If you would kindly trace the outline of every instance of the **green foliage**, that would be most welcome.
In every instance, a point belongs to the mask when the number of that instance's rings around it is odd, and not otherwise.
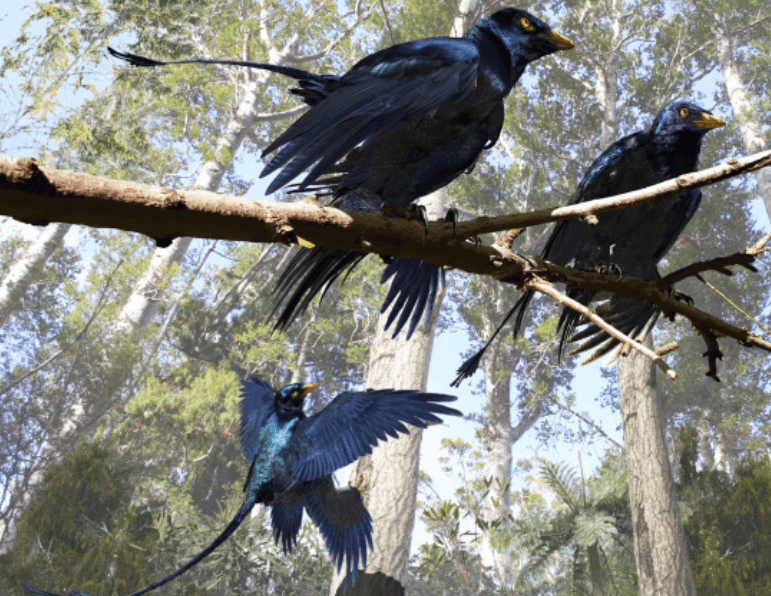
[[[130,472],[117,463],[114,452],[98,444],[81,441],[62,461],[46,470],[43,483],[20,521],[14,549],[0,558],[3,594],[21,594],[20,583],[32,583],[50,590],[63,591],[74,586],[93,593],[127,593],[148,580],[148,555],[153,551],[158,535],[152,526],[150,514],[144,509],[131,505]]]
[[[732,476],[722,471],[695,471],[696,454],[694,450],[686,448],[681,457],[682,469],[686,471],[679,486],[681,496],[688,504],[691,512],[684,525],[690,547],[692,567],[698,593],[709,596],[760,596],[768,593],[771,588],[771,461],[767,455],[757,456],[747,455],[736,467]],[[684,442],[694,444],[694,434],[684,434]]]
[[[536,586],[539,579],[550,570],[563,578],[564,593],[590,594],[598,590],[606,594],[636,594],[636,581],[631,545],[632,537],[626,479],[622,454],[609,453],[598,474],[586,480],[580,480],[575,470],[566,464],[537,459],[540,480],[557,498],[551,510],[541,510],[540,515],[517,519],[512,532],[528,548],[528,559],[519,576],[523,586]]]

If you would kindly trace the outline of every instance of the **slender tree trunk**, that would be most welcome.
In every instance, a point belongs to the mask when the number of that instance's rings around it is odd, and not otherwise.
[[[61,244],[71,224],[53,223],[45,227],[34,242],[25,252],[19,260],[9,269],[0,286],[0,328],[6,323],[13,310],[13,305],[15,301],[29,286],[34,276],[45,264],[49,258]]]
[[[587,551],[589,562],[591,582],[592,582],[592,596],[605,596],[605,593],[603,589],[602,571],[599,544],[600,543],[596,542],[588,547]]]
[[[120,312],[114,331],[117,336],[126,336],[145,329],[151,321],[162,298],[161,286],[170,266],[181,261],[191,242],[192,238],[177,238],[168,247],[156,249],[150,264],[143,274]],[[270,73],[262,71],[244,86],[242,101],[216,144],[215,159],[203,163],[193,187],[216,192],[225,173],[230,166],[230,156],[235,155],[243,140],[250,132],[257,121],[258,113],[257,108],[261,99],[259,92]],[[12,549],[19,517],[42,480],[42,473],[32,473],[21,489],[22,493],[14,496],[22,506],[17,508],[17,514],[9,519],[3,531],[3,545],[5,549]],[[89,414],[80,396],[75,396],[70,412],[62,426],[67,432],[59,433],[59,438],[79,432]],[[296,49],[296,36],[280,50],[270,51],[269,62],[277,64],[284,62]],[[41,451],[39,461],[58,461],[65,453],[57,447],[58,441],[48,441]],[[129,397],[127,392],[114,391],[117,400],[122,392],[124,401]],[[121,385],[113,382],[112,387]]]
[[[713,29],[719,62],[724,76],[726,91],[734,113],[736,122],[738,121],[744,145],[748,154],[763,150],[767,145],[762,131],[758,112],[754,110],[748,95],[740,72],[734,58],[733,43],[730,29],[726,22],[719,20]],[[771,171],[767,169],[761,169],[754,173],[758,184],[758,190],[764,202],[767,214],[771,219]]]
[[[618,363],[620,406],[628,471],[635,554],[637,564],[639,596],[695,596],[696,592],[688,557],[688,553],[666,444],[665,419],[656,377],[656,366],[642,355],[634,351]]]
[[[150,264],[140,278],[132,293],[121,310],[116,325],[116,331],[124,334],[147,328],[152,319],[162,298],[161,285],[172,265],[181,261],[192,242],[192,238],[176,238],[168,247],[156,248]],[[226,156],[236,154],[243,140],[256,123],[258,103],[262,100],[258,93],[269,73],[260,73],[257,79],[249,82],[246,86],[242,100],[236,112],[218,141],[215,155],[223,157],[203,162],[193,187],[213,192],[217,190],[230,163]]]
[[[396,440],[390,439],[379,445],[371,455],[361,458],[353,468],[350,479],[354,484],[362,474],[369,489],[363,495],[364,501],[373,519],[373,551],[368,554],[367,573],[380,572],[404,585],[416,509],[419,458],[422,431],[413,428],[411,433]],[[436,324],[444,295],[441,291],[431,320],[425,329],[419,326],[409,341],[405,341],[406,327],[396,339],[383,329],[388,313],[381,315],[370,352],[366,386],[371,389],[388,388],[426,390],[427,381]],[[444,211],[447,189],[441,189],[421,200],[426,207],[430,218]],[[335,571],[331,582],[330,595],[335,595],[343,577]]]
[[[485,475],[491,482],[483,506],[483,514],[485,521],[490,522],[501,519],[510,512],[510,484],[512,459],[511,454],[513,431],[511,424],[510,375],[506,373],[500,374],[501,365],[499,359],[500,340],[496,340],[490,347],[490,357],[484,359],[482,364],[485,376],[486,411],[488,420],[482,441],[486,449]],[[482,554],[485,564],[492,563],[496,577],[503,587],[507,590],[511,583],[511,563],[508,551],[495,549],[491,543],[491,534],[485,531],[482,541]]]

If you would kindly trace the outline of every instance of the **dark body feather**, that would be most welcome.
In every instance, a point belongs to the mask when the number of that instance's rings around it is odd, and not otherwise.
[[[393,99],[400,117],[389,121],[391,130],[370,138],[349,152],[344,160],[333,167],[309,189],[332,193],[334,205],[352,211],[346,195],[353,192],[370,197],[366,212],[377,212],[384,203],[403,208],[417,199],[443,187],[473,166],[481,151],[494,145],[500,134],[504,117],[503,102],[529,62],[573,44],[551,31],[548,26],[522,10],[504,9],[479,22],[464,38],[434,38],[397,45],[365,58],[340,80],[342,84],[349,77],[377,78],[376,92]],[[277,328],[284,328],[306,309],[312,299],[340,275],[347,275],[367,255],[335,249],[301,249],[282,274],[276,289]],[[394,337],[409,320],[408,338],[422,318],[429,318],[438,289],[444,282],[444,271],[412,259],[395,258],[384,272],[382,281],[394,278],[382,311],[395,302],[388,324],[395,320]],[[311,123],[322,131],[335,130],[340,123],[329,119]],[[394,104],[373,99],[369,105],[374,112],[388,111]],[[334,88],[326,100],[335,106],[342,101]],[[303,132],[313,130],[300,119],[295,125]],[[306,140],[325,156],[331,151]],[[522,28],[523,17],[532,27],[531,32]],[[335,153],[321,162],[330,166]],[[309,181],[310,175],[298,188],[302,190]],[[318,165],[310,174],[323,172]],[[341,123],[349,126],[350,117]]]
[[[167,583],[196,565],[227,539],[238,527],[256,504],[270,505],[273,532],[276,543],[280,540],[285,553],[291,553],[300,531],[304,510],[318,528],[339,572],[346,563],[346,581],[355,579],[359,563],[366,568],[367,547],[372,548],[372,520],[357,488],[336,489],[331,475],[334,471],[369,453],[378,442],[409,432],[405,423],[424,429],[428,423],[441,423],[440,415],[462,415],[459,411],[441,404],[457,400],[453,396],[409,390],[382,390],[342,393],[318,413],[307,418],[303,412],[304,397],[317,385],[290,384],[274,392],[270,384],[251,376],[248,381],[242,381],[241,420],[241,441],[243,452],[250,465],[244,489],[245,497],[235,516],[221,534],[190,561],[169,575],[131,594],[139,596]],[[58,595],[25,585],[28,591],[46,596]],[[91,596],[81,592],[69,596]]]
[[[578,269],[591,270],[609,267],[626,275],[645,280],[661,279],[656,265],[667,253],[697,210],[702,196],[701,189],[691,189],[651,203],[600,214],[596,226],[579,219],[562,220],[556,224],[542,253],[544,259],[562,266],[571,265]],[[688,102],[673,102],[657,115],[650,129],[629,135],[615,142],[598,157],[586,172],[570,202],[574,204],[638,190],[696,170],[703,136],[711,129],[726,124],[706,110]],[[627,335],[638,335],[654,323],[660,311],[651,303],[614,295],[600,313],[605,319]],[[598,356],[609,351],[619,343],[593,324],[576,336],[580,339],[592,338],[578,349],[583,350],[599,346]],[[559,352],[561,356],[581,317],[576,311],[564,306],[557,327],[561,334]],[[515,316],[514,334],[519,333],[525,312],[534,292],[525,292],[503,321]],[[492,338],[483,348],[461,366],[455,385],[473,373]],[[585,305],[590,304],[596,292],[568,287],[567,295]]]
[[[306,170],[308,174],[293,189],[332,195],[332,205],[352,211],[361,200],[345,201],[350,192],[365,196],[366,212],[377,212],[386,203],[403,209],[419,198],[441,188],[472,167],[482,150],[491,147],[498,139],[504,119],[503,101],[530,62],[553,52],[574,47],[571,42],[525,11],[507,7],[478,22],[463,38],[438,37],[399,44],[365,57],[342,76],[313,74],[295,68],[239,61],[193,60],[162,62],[109,50],[113,55],[139,67],[179,63],[218,63],[264,69],[297,79],[300,87],[291,91],[313,107],[268,146],[263,155],[276,152],[260,176],[279,172],[268,187],[268,194],[280,189]],[[283,272],[276,289],[277,328],[284,328],[306,309],[312,298],[340,275],[349,273],[366,255],[347,251],[316,248],[300,250]],[[396,258],[382,279],[394,277],[392,293],[404,292],[401,302],[411,315],[410,335],[426,310],[430,314],[437,287],[443,280],[441,268],[422,268],[408,260]],[[396,335],[406,320],[400,317]]]

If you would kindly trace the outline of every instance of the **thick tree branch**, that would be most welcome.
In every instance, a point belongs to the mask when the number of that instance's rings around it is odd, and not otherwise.
[[[511,232],[493,247],[478,246],[464,239],[479,234],[537,225],[575,217],[593,218],[598,214],[636,204],[652,202],[683,189],[704,186],[771,165],[771,151],[765,151],[624,195],[521,214],[480,218],[460,224],[457,236],[451,223],[442,221],[432,222],[427,234],[420,222],[377,215],[349,213],[320,205],[313,196],[291,204],[231,197],[204,191],[180,191],[135,183],[112,180],[39,166],[33,159],[0,158],[0,213],[36,225],[59,222],[120,229],[144,234],[163,244],[181,236],[239,241],[296,243],[299,236],[320,246],[422,259],[430,265],[449,267],[552,294],[543,281],[561,282],[590,290],[610,292],[655,303],[668,316],[678,313],[690,319],[707,344],[711,372],[715,359],[721,357],[717,344],[718,337],[732,337],[744,345],[758,347],[771,352],[771,344],[678,300],[667,291],[674,282],[710,268],[725,273],[728,265],[741,265],[753,271],[752,262],[763,250],[764,240],[744,252],[705,263],[694,264],[659,281],[645,281],[574,270],[537,259],[537,268],[507,249]]]

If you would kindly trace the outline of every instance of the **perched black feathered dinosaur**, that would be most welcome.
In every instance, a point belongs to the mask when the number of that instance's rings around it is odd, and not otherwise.
[[[266,192],[278,190],[306,170],[311,169],[295,189],[332,194],[332,204],[348,211],[378,212],[384,204],[404,209],[417,199],[443,187],[473,166],[481,151],[496,144],[504,119],[503,102],[529,63],[552,53],[574,47],[572,42],[529,13],[515,8],[504,8],[479,21],[463,38],[437,37],[398,44],[365,57],[342,76],[320,75],[284,66],[239,61],[189,60],[162,62],[109,50],[113,55],[139,67],[186,63],[208,63],[238,65],[272,71],[298,80],[300,87],[291,91],[312,107],[264,150],[264,155],[277,151],[260,176],[279,172]],[[334,249],[301,249],[284,270],[276,289],[277,328],[284,328],[306,309],[312,299],[340,275],[349,273],[367,254]],[[424,315],[429,318],[437,291],[443,281],[443,270],[412,259],[395,258],[383,275],[383,280],[394,277],[384,309],[394,301],[402,309],[394,334],[409,320],[410,335]],[[390,319],[395,320],[401,311],[395,309]]]
[[[643,280],[661,279],[656,265],[667,253],[697,210],[702,196],[701,189],[691,189],[663,198],[659,202],[635,206],[598,215],[598,224],[592,225],[580,219],[563,220],[556,224],[542,253],[544,259],[562,266],[571,264],[577,269],[614,271]],[[725,121],[690,102],[677,101],[660,110],[650,129],[631,134],[615,142],[596,159],[585,174],[570,202],[574,204],[634,191],[696,170],[703,137],[709,130],[725,125]],[[640,334],[655,323],[660,310],[654,304],[614,295],[599,312],[604,319],[629,336]],[[455,386],[475,371],[483,353],[508,319],[515,315],[514,335],[519,333],[525,312],[534,293],[529,290],[518,300],[485,346],[462,365],[454,382]],[[572,339],[590,339],[576,349],[581,351],[599,346],[596,355],[605,354],[619,343],[593,324]],[[559,349],[560,357],[581,316],[574,310],[564,307],[557,326],[561,334]],[[587,306],[596,292],[575,288],[568,288],[568,296]]]
[[[367,454],[379,442],[409,431],[404,423],[425,429],[428,423],[441,423],[440,415],[462,415],[459,411],[441,404],[457,400],[453,396],[409,390],[382,390],[340,393],[326,408],[307,418],[303,412],[304,397],[317,386],[313,384],[290,384],[274,392],[269,384],[251,376],[243,385],[241,404],[241,442],[244,454],[250,466],[244,489],[246,494],[242,504],[232,520],[219,536],[187,563],[169,575],[131,594],[138,596],[164,585],[199,563],[232,534],[257,503],[271,506],[271,521],[276,544],[280,539],[285,553],[291,553],[300,529],[304,510],[318,528],[339,572],[345,559],[347,582],[349,577],[354,581],[359,564],[366,568],[367,547],[372,548],[372,520],[356,487],[337,490],[330,474]],[[49,596],[58,596],[50,592],[24,585],[30,592]],[[80,591],[69,596],[91,596]]]

